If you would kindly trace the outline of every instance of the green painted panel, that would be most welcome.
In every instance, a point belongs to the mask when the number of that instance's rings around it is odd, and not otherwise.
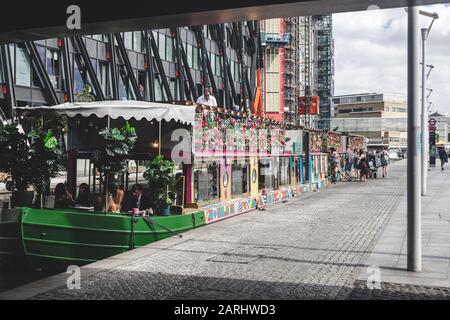
[[[57,263],[82,265],[128,251],[131,237],[131,217],[123,215],[98,213],[84,213],[71,210],[45,210],[24,208],[22,212],[22,239],[26,253],[32,265],[36,267],[45,267],[49,264]],[[165,227],[177,233],[181,233],[205,225],[204,213],[201,211],[190,214],[178,216],[158,217],[151,217],[146,220],[141,217],[136,218],[134,226],[134,240],[136,248],[144,245],[173,236]]]

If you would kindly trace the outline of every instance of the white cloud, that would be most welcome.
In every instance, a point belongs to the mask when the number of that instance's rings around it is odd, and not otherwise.
[[[333,14],[335,47],[336,83],[336,95],[366,92],[379,92],[398,93],[406,96],[407,90],[407,15],[402,8],[385,10],[374,10],[350,13]],[[427,11],[437,12],[441,18],[435,22],[427,43],[428,55],[427,64],[432,64],[436,67],[432,72],[427,85],[434,90],[430,99],[433,103],[432,108],[437,108],[442,112],[450,112],[450,26],[448,22],[450,18],[450,7],[446,5],[434,5],[420,8]],[[431,19],[421,16],[420,27],[424,28],[429,26]]]

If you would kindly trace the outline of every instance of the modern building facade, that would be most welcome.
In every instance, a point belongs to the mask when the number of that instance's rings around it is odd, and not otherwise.
[[[347,132],[364,136],[369,139],[369,147],[377,148],[387,146],[390,148],[397,148],[406,149],[407,145],[407,104],[406,99],[402,96],[380,93],[363,93],[348,95],[336,96],[332,98],[335,109],[335,116],[331,122],[331,129],[337,129],[342,132]]]
[[[12,106],[28,106],[51,105],[83,99],[82,95],[89,95],[94,100],[129,99],[152,101],[185,100],[196,100],[206,86],[210,87],[220,106],[227,108],[239,107],[241,112],[251,108],[255,92],[256,61],[259,43],[259,23],[252,21],[244,22],[192,27],[138,31],[114,34],[44,40],[2,45],[0,52],[0,107],[4,118],[10,118],[12,114]]]

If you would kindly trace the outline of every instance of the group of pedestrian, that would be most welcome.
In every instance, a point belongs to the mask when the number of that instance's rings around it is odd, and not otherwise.
[[[330,170],[332,183],[336,182],[339,175],[349,180],[356,179],[361,182],[366,182],[371,172],[369,161],[369,153],[362,149],[358,150],[356,148],[352,150],[348,145],[344,154],[344,174],[340,173],[341,161],[340,156],[333,147],[330,151]],[[387,148],[374,152],[376,156],[380,157],[381,161],[382,173],[383,178],[388,178],[389,154]]]

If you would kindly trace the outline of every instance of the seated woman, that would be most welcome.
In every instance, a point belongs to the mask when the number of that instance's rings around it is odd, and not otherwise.
[[[121,212],[122,204],[124,196],[124,191],[122,187],[118,187],[116,186],[112,188],[112,193],[109,194],[108,206],[109,206],[107,211],[110,212],[115,213],[119,213]]]
[[[55,209],[67,209],[75,206],[75,202],[69,192],[66,185],[63,183],[59,183],[55,188],[54,195],[55,193]]]
[[[89,187],[86,183],[82,183],[79,187],[79,191],[78,196],[76,200],[76,205],[83,207],[91,207],[93,206],[93,202]]]

